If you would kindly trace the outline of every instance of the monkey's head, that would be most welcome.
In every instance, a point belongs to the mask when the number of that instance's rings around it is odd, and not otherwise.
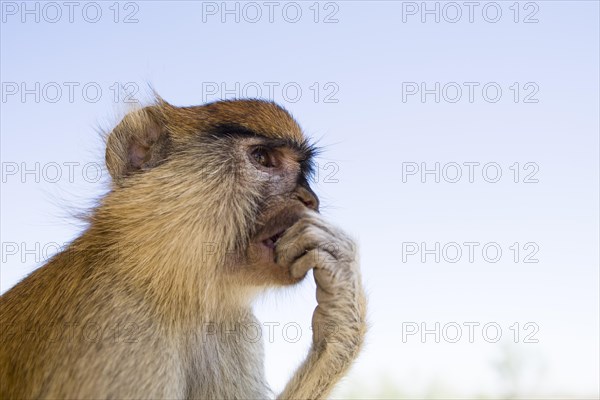
[[[292,225],[309,209],[318,210],[319,200],[307,183],[313,167],[312,161],[315,151],[292,116],[282,108],[271,102],[252,100],[221,101],[193,107],[175,107],[160,99],[155,104],[127,114],[107,138],[106,163],[113,180],[113,187],[102,209],[109,210],[118,227],[109,227],[139,246],[148,249],[160,247],[165,262],[180,263],[180,268],[195,268],[212,276],[225,276],[238,282],[248,282],[252,285],[289,284],[297,281],[274,261],[274,249],[281,234]]]

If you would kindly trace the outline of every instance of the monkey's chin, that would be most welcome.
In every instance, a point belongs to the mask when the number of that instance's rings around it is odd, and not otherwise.
[[[295,202],[266,219],[260,226],[249,246],[247,255],[253,275],[258,276],[258,279],[263,279],[263,283],[281,285],[290,285],[300,282],[304,277],[296,278],[292,276],[290,269],[279,264],[275,260],[276,248],[280,239],[288,229],[292,226],[302,217],[305,206],[299,202]]]
[[[275,247],[273,244],[263,241],[253,243],[249,246],[247,255],[248,261],[246,271],[250,272],[255,283],[260,285],[273,286],[284,286],[296,284],[303,280],[304,276],[296,278],[291,275],[290,269],[275,262]]]

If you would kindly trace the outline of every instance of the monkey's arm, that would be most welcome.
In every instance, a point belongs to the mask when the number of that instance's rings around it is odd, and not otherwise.
[[[310,212],[284,234],[277,250],[277,262],[290,269],[293,276],[300,277],[312,268],[317,288],[317,306],[312,317],[313,341],[310,353],[278,398],[284,399],[313,399],[326,397],[341,378],[345,374],[360,351],[366,331],[366,300],[362,286],[358,262],[354,243],[342,232],[325,221],[316,213]]]

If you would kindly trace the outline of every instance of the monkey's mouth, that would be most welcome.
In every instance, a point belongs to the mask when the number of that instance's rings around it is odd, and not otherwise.
[[[270,219],[265,223],[257,236],[256,244],[257,242],[268,249],[273,250],[275,249],[280,239],[290,227],[296,223],[301,217],[301,213],[294,210],[293,211],[289,209],[279,213]]]
[[[266,247],[270,249],[275,249],[277,242],[285,232],[285,230],[282,230],[282,231],[262,241],[262,244]]]

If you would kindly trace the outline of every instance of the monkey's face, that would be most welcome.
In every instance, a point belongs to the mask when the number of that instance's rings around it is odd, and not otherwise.
[[[172,227],[172,245],[183,243],[176,253],[199,258],[195,252],[206,251],[205,243],[210,243],[213,260],[197,268],[221,268],[211,273],[222,273],[255,286],[290,284],[299,280],[292,278],[290,272],[277,264],[274,252],[279,237],[309,209],[318,210],[318,199],[309,187],[308,178],[312,170],[312,158],[315,152],[290,114],[274,103],[252,100],[218,102],[196,107],[174,107],[163,101],[127,116],[110,134],[107,145],[107,166],[115,182],[115,192],[128,191],[127,201],[146,202],[141,211],[161,218],[152,223],[166,234]],[[152,212],[148,211],[148,202],[152,203]]]
[[[247,160],[244,169],[249,172],[251,185],[255,185],[260,194],[260,200],[256,214],[254,228],[249,238],[244,260],[239,271],[257,283],[290,284],[301,280],[292,278],[289,270],[280,266],[275,258],[275,247],[278,246],[278,241],[285,231],[301,218],[306,209],[318,210],[319,200],[308,184],[307,174],[309,173],[312,149],[262,137],[256,137],[241,141]]]

